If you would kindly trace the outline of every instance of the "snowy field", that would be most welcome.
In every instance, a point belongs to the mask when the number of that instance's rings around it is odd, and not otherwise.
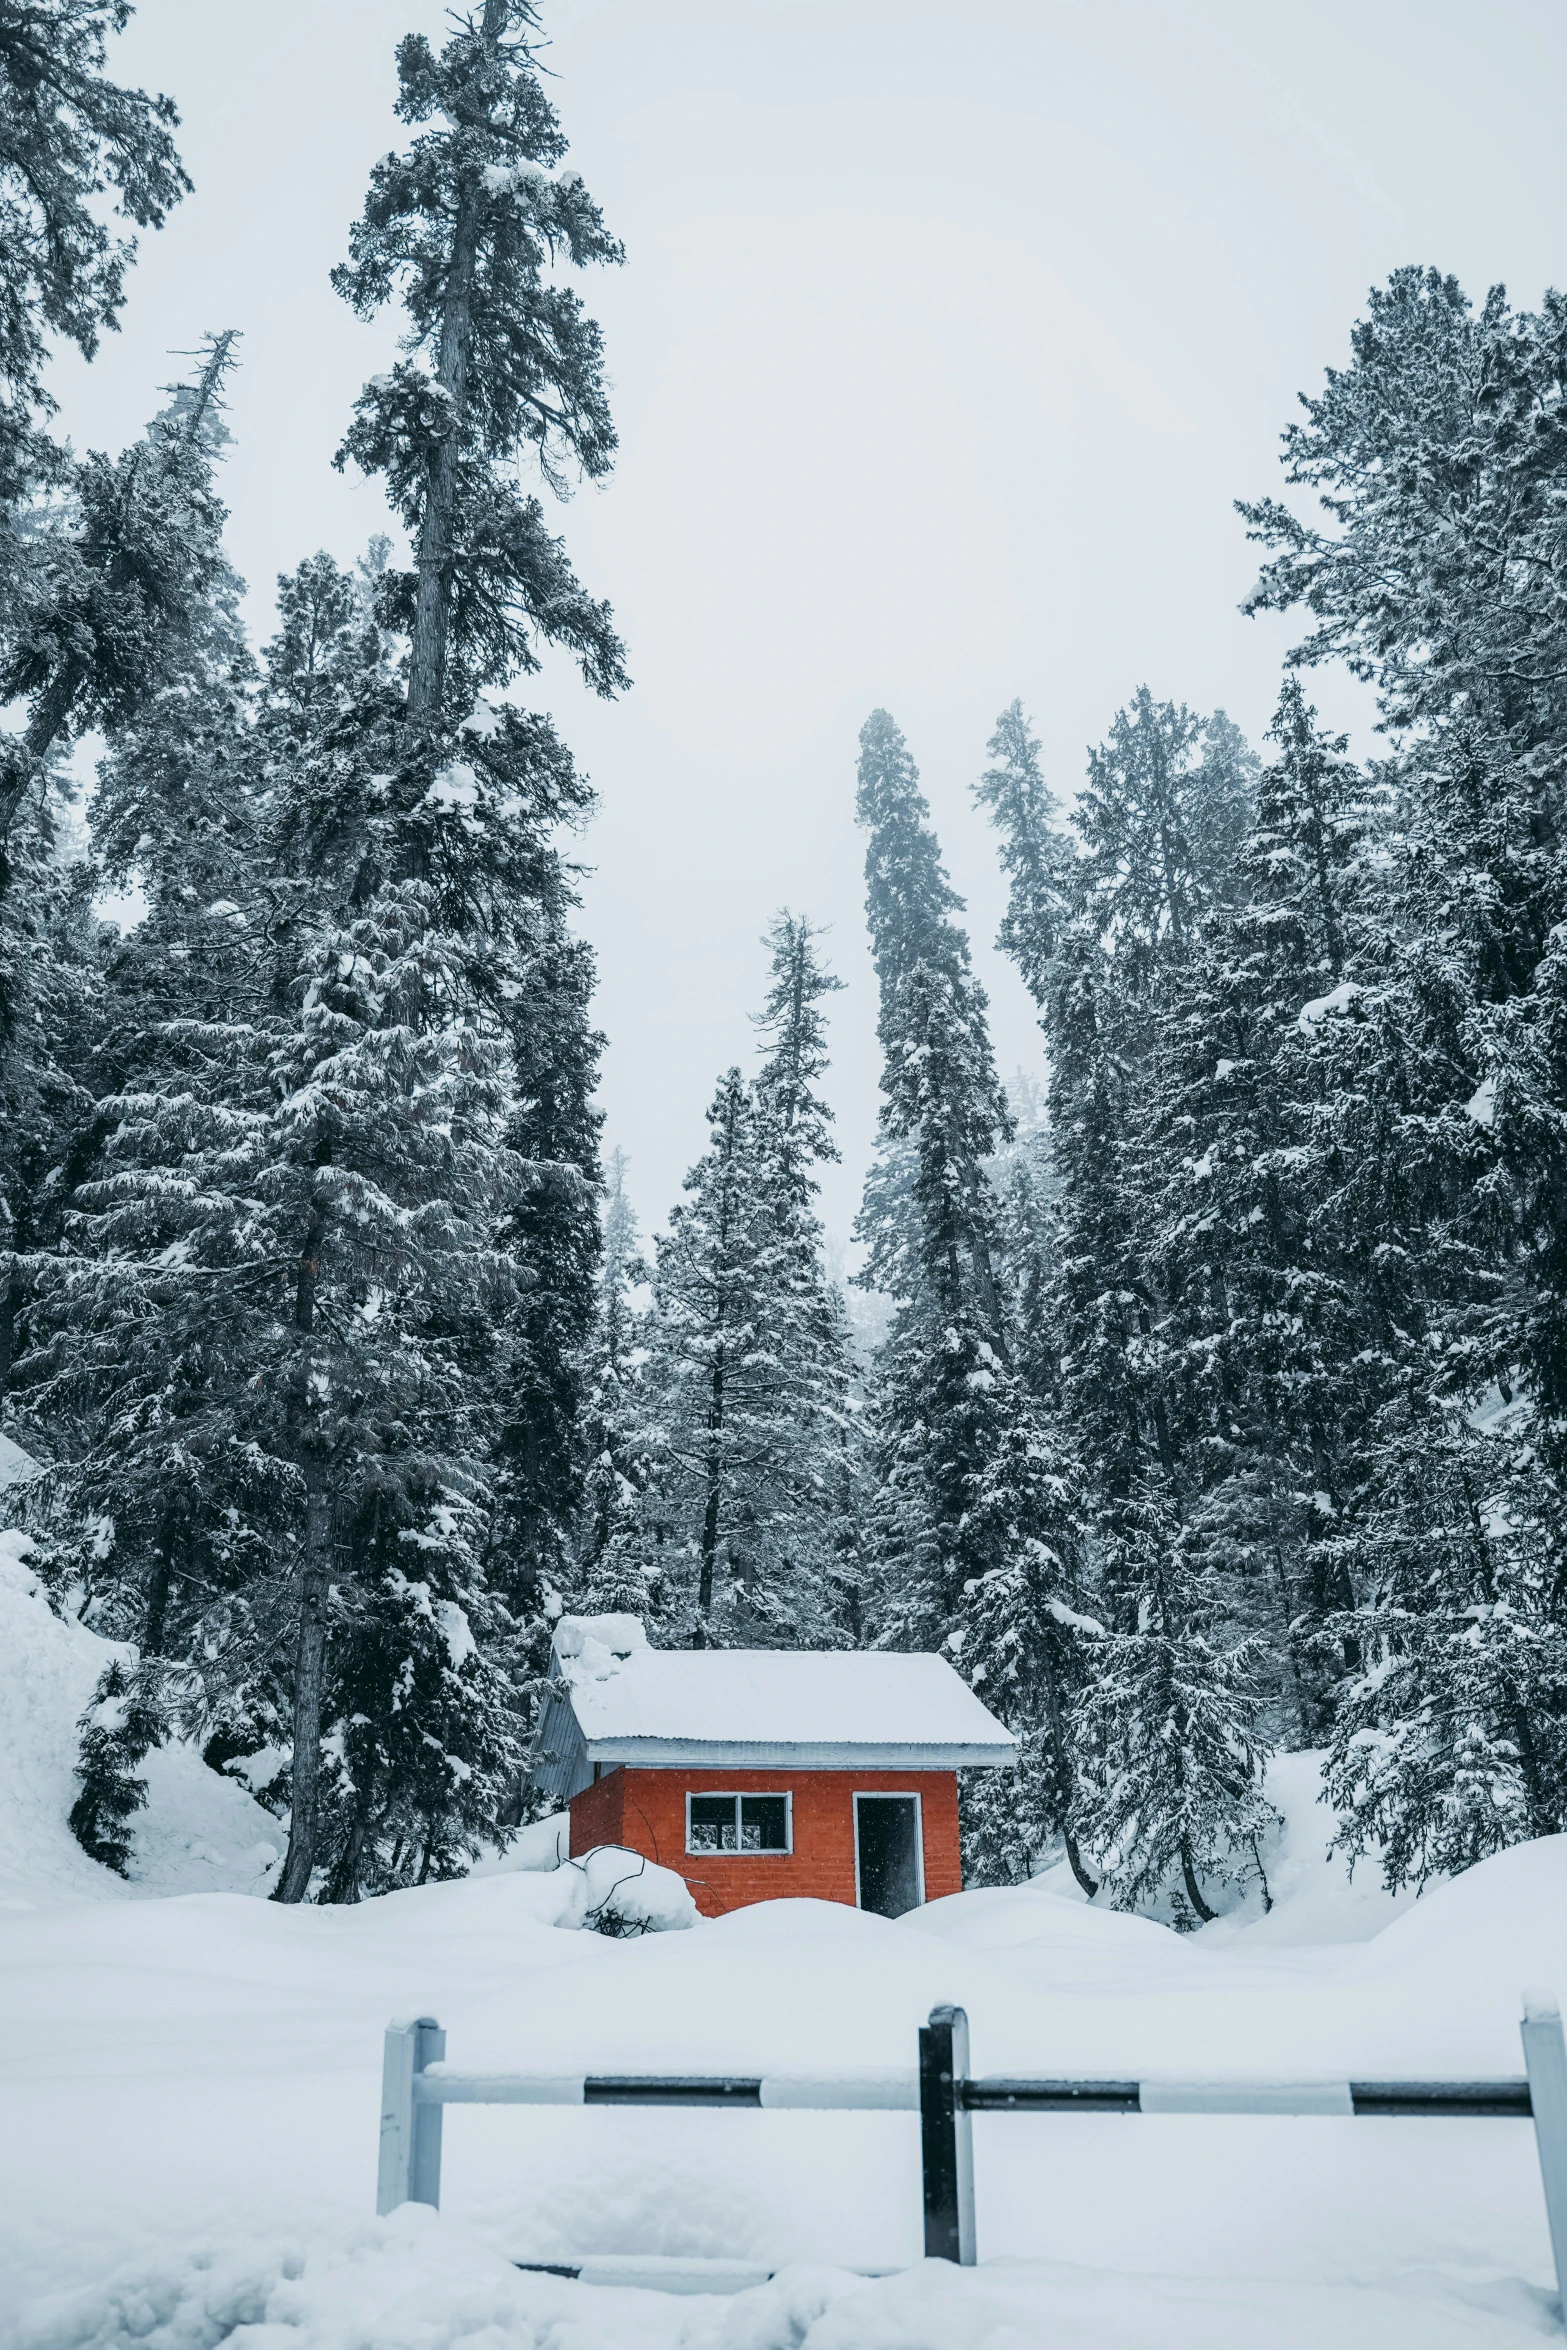
[[[381,2031],[393,2011],[425,2007],[446,2023],[453,2059],[523,2068],[745,2070],[911,2065],[918,2022],[942,1998],[968,2007],[976,2071],[1136,2076],[1214,2071],[1307,2077],[1517,2074],[1519,1988],[1567,1981],[1567,1838],[1518,1849],[1409,1905],[1327,1867],[1309,1757],[1278,1767],[1272,1787],[1291,1824],[1268,1860],[1276,1906],[1183,1940],[1161,1925],[1092,1910],[1051,1877],[1019,1891],[966,1893],[897,1924],[829,1905],[783,1902],[635,1942],[561,1930],[562,1880],[514,1867],[341,1910],[283,1910],[259,1899],[279,1837],[268,1815],[186,1753],[157,1756],[130,1887],[85,1860],[66,1834],[74,1719],[105,1657],[101,1641],[51,1618],[18,1560],[0,1568],[0,1953],[7,2029],[0,2067],[0,2299],[6,2342],[53,2350],[446,2350],[1085,2350],[1432,2349],[1559,2339],[1532,2131],[1520,2123],[985,2116],[975,2122],[980,2269],[921,2264],[917,2124],[912,2116],[457,2108],[446,2115],[442,2210],[373,2218]],[[732,2295],[673,2296],[520,2273],[512,2262],[632,2252],[746,2258],[780,2270],[772,2282]]]

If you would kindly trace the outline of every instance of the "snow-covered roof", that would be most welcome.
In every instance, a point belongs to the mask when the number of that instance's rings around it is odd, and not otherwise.
[[[567,1618],[557,1627],[552,1672],[555,1702],[541,1722],[539,1763],[568,1765],[568,1746],[585,1762],[672,1766],[938,1769],[1012,1764],[1017,1742],[945,1660],[936,1655],[883,1652],[653,1649],[634,1618]]]

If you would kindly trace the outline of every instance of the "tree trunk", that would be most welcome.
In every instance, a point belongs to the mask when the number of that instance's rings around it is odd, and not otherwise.
[[[4,1400],[8,1390],[11,1368],[15,1358],[17,1322],[22,1301],[22,1281],[14,1253],[7,1264],[3,1291],[0,1291],[0,1403]]]
[[[453,555],[453,528],[473,334],[472,297],[476,269],[481,195],[478,186],[469,184],[460,197],[453,229],[451,257],[443,308],[437,380],[448,399],[447,427],[428,465],[416,563],[415,611],[411,636],[408,711],[413,719],[431,718],[440,707],[445,681]],[[491,49],[504,29],[511,0],[486,0],[480,38],[485,50]]]
[[[289,1847],[274,1899],[292,1904],[306,1899],[314,1871],[318,1836],[321,1721],[333,1523],[332,1499],[321,1449],[307,1425],[311,1345],[321,1249],[326,1223],[325,1203],[317,1192],[312,1198],[305,1239],[298,1265],[294,1325],[298,1351],[289,1409],[292,1449],[305,1481],[306,1509],[299,1578],[299,1610],[295,1655],[292,1788]]]
[[[1093,1900],[1100,1886],[1086,1870],[1070,1822],[1071,1770],[1054,1666],[1047,1653],[1043,1661],[1042,1682],[1052,1754],[1057,1804],[1059,1808],[1064,1849],[1073,1875],[1088,1899]]]
[[[1099,1882],[1091,1877],[1082,1861],[1079,1848],[1074,1835],[1070,1828],[1063,1825],[1062,1835],[1065,1852],[1074,1877],[1089,1900],[1095,1899],[1099,1888]]]
[[[720,1520],[722,1473],[721,1439],[724,1413],[724,1367],[721,1347],[714,1360],[708,1423],[708,1442],[706,1454],[706,1490],[701,1543],[698,1599],[699,1617],[699,1645],[705,1644],[705,1627],[712,1611]]]
[[[171,1501],[162,1514],[149,1589],[142,1647],[146,1656],[161,1656],[164,1652],[167,1630],[167,1616],[173,1577],[172,1559],[179,1521],[177,1505]]]
[[[1203,1923],[1213,1922],[1217,1914],[1206,1902],[1197,1879],[1188,1842],[1183,1839],[1180,1846],[1180,1856],[1183,1880],[1187,1894],[1193,1908]]]
[[[1256,1867],[1261,1889],[1265,1914],[1270,1914],[1273,1907],[1273,1899],[1261,1856],[1258,1838],[1254,1836],[1249,1841]]]
[[[332,1510],[324,1479],[318,1476],[307,1493],[305,1534],[300,1574],[299,1620],[295,1656],[292,1792],[289,1847],[274,1899],[295,1904],[307,1898],[314,1870],[318,1837],[322,1702],[331,1557]]]

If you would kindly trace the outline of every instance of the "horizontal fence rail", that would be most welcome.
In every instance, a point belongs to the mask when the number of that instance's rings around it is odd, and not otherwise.
[[[1279,2115],[1301,2117],[1531,2118],[1529,2080],[1521,2076],[1487,2081],[1282,2081],[1210,2079],[1127,2081],[993,2077],[963,2078],[955,2083],[955,2105],[969,2112]],[[413,2097],[416,2105],[499,2104],[680,2107],[775,2110],[920,2111],[920,2081],[916,2072],[831,2076],[580,2076],[481,2074],[437,2062],[414,2076]]]
[[[920,2030],[918,2068],[835,2073],[606,2075],[474,2071],[445,2061],[445,2033],[432,2016],[394,2019],[386,2032],[377,2209],[383,2214],[410,2200],[439,2205],[442,2108],[449,2104],[503,2104],[809,2111],[910,2111],[921,2115],[925,2253],[969,2266],[976,2258],[971,2121],[975,2113],[1261,2116],[1308,2118],[1533,2119],[1558,2280],[1567,2285],[1567,2045],[1554,1996],[1525,1992],[1522,2034],[1526,2071],[1521,2077],[1480,2080],[1243,2079],[1220,2076],[1126,2080],[972,2076],[969,2067],[967,2014],[957,2006],[938,2006]],[[560,2273],[576,2273],[581,2264],[562,2264]]]

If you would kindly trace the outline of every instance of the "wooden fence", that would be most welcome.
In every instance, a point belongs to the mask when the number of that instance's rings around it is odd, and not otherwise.
[[[976,2112],[1172,2114],[1533,2119],[1559,2291],[1567,2291],[1567,2051],[1557,1999],[1547,1992],[1524,1993],[1522,2032],[1525,2074],[1497,2080],[1149,2079],[1067,2079],[970,2076],[967,2016],[960,2006],[938,2005],[918,2033],[918,2065],[907,2070],[757,2075],[598,2075],[467,2071],[446,2061],[446,2034],[432,2016],[395,2018],[386,2031],[377,2209],[383,2214],[408,2201],[439,2205],[443,2107],[454,2103],[698,2107],[710,2110],[906,2110],[920,2114],[925,2254],[970,2266],[977,2259],[971,2121]]]

